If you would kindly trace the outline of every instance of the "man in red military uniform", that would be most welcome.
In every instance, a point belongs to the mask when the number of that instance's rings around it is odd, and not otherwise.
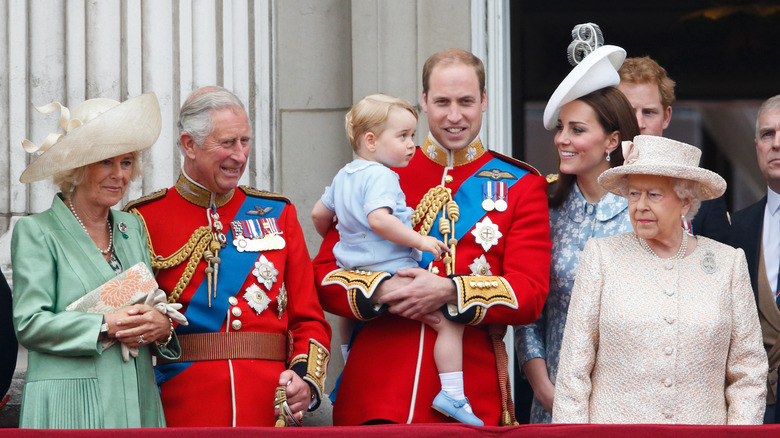
[[[402,269],[391,279],[388,273],[339,270],[331,251],[339,236],[333,226],[314,261],[321,302],[327,311],[365,322],[354,336],[334,407],[334,425],[347,425],[380,422],[442,422],[448,420],[430,407],[441,386],[433,357],[435,332],[421,321],[439,317],[438,309],[446,304],[448,318],[467,325],[463,340],[463,370],[465,389],[475,414],[488,425],[510,424],[513,418],[507,379],[503,337],[505,326],[532,322],[538,317],[547,295],[550,257],[549,222],[545,179],[526,164],[485,149],[478,137],[486,104],[483,63],[471,53],[458,49],[447,49],[428,58],[423,71],[422,109],[428,116],[430,135],[406,168],[396,169],[409,206],[417,207],[413,218],[416,228],[449,244],[450,255],[437,262],[424,257],[419,268]]]
[[[149,246],[160,287],[168,293],[170,302],[180,302],[190,325],[175,328],[183,352],[179,362],[159,364],[156,369],[167,426],[274,426],[275,388],[285,385],[288,408],[294,420],[301,421],[304,411],[316,408],[321,397],[329,354],[330,330],[317,299],[310,260],[294,206],[283,197],[236,185],[245,168],[250,148],[251,131],[243,104],[235,95],[219,87],[206,87],[193,92],[182,107],[179,121],[180,141],[184,154],[183,171],[175,186],[129,204],[127,209],[143,218],[149,237]]]

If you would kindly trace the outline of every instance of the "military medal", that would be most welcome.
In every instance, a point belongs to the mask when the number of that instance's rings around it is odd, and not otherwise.
[[[273,284],[277,280],[278,270],[274,266],[274,264],[267,259],[264,255],[261,255],[259,259],[255,264],[255,268],[253,269],[252,274],[255,275],[260,283],[270,290]]]
[[[475,236],[476,242],[482,246],[485,251],[488,251],[491,246],[498,244],[498,239],[504,235],[499,231],[498,225],[492,223],[489,217],[485,217],[483,221],[477,223],[475,227],[470,233]]]
[[[500,212],[505,212],[508,206],[507,201],[507,186],[506,182],[501,181],[496,183],[496,196],[497,200],[495,202],[495,209]]]
[[[288,302],[288,298],[286,288],[284,282],[280,288],[279,293],[277,297],[277,303],[278,319],[281,319],[284,311],[286,308]]]
[[[239,220],[231,222],[231,226],[234,236],[233,244],[239,252],[256,252],[283,249],[286,243],[284,239],[281,235],[276,218],[264,218],[260,219],[255,219]]]
[[[256,284],[252,284],[247,288],[245,293],[243,297],[247,302],[250,308],[251,308],[259,315],[266,309],[267,309],[270,303],[270,299],[266,293],[258,286]]]
[[[493,201],[494,195],[493,184],[491,181],[483,182],[483,196],[482,207],[485,211],[489,212],[494,210],[495,206],[494,199]]]
[[[472,275],[479,275],[481,276],[492,275],[489,264],[486,260],[484,254],[479,257],[474,259],[472,264],[469,265]]]

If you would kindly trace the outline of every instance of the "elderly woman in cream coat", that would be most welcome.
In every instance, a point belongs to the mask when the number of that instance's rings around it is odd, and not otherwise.
[[[695,147],[664,138],[640,135],[624,147],[625,165],[605,171],[598,181],[608,191],[628,198],[630,219],[635,232],[587,241],[574,287],[563,340],[552,421],[563,423],[762,424],[764,410],[767,362],[743,251],[703,237],[690,237],[681,225],[695,214],[701,201],[721,196],[727,183],[717,174],[698,167],[701,152]]]

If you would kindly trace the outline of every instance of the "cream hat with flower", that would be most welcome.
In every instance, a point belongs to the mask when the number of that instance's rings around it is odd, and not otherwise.
[[[544,126],[548,131],[555,128],[562,106],[592,92],[607,87],[616,86],[621,82],[618,70],[622,65],[626,56],[625,50],[619,47],[611,45],[603,45],[604,40],[599,26],[592,23],[586,23],[575,26],[572,32],[573,41],[567,49],[569,62],[575,66],[557,88],[548,102],[543,115]]]
[[[608,191],[623,197],[627,197],[628,176],[636,174],[643,175],[657,175],[692,181],[698,186],[699,200],[707,200],[717,198],[724,193],[727,185],[725,180],[715,172],[699,167],[701,152],[698,148],[688,144],[657,136],[645,135],[637,135],[632,142],[624,140],[623,145],[624,164],[607,170],[599,176],[598,181],[601,186]]]
[[[161,132],[161,117],[158,100],[153,93],[146,93],[121,103],[110,99],[98,98],[86,100],[71,110],[56,101],[35,109],[45,114],[60,110],[59,125],[66,134],[49,134],[41,145],[37,146],[28,140],[23,140],[23,147],[28,153],[43,152],[23,171],[19,182],[26,183],[41,180],[61,172],[77,168],[113,157],[146,149],[154,144]]]

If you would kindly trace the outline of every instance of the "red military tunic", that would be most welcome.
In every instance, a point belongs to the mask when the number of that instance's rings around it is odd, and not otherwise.
[[[536,170],[521,162],[484,150],[478,139],[464,150],[451,153],[428,139],[406,168],[397,169],[408,206],[416,207],[428,190],[440,184],[451,189],[460,211],[460,218],[454,225],[460,234],[455,253],[455,279],[459,301],[457,321],[467,323],[463,340],[463,364],[465,392],[477,416],[488,425],[499,425],[502,412],[501,396],[495,355],[488,331],[488,324],[507,325],[526,324],[537,320],[547,296],[550,256],[549,222],[545,180]],[[441,387],[433,356],[435,331],[419,322],[376,311],[371,304],[370,295],[381,280],[379,275],[367,276],[338,270],[331,250],[339,238],[334,226],[326,237],[314,264],[320,299],[325,310],[346,317],[368,320],[353,341],[334,407],[334,425],[354,425],[377,419],[400,423],[413,422],[444,422],[448,420],[430,407]],[[487,212],[482,208],[483,188],[491,181],[508,183],[507,209]],[[433,262],[433,272],[443,276],[446,270],[441,262]],[[448,159],[453,166],[447,169]]]
[[[274,340],[273,345],[251,346],[240,353],[253,354],[268,347],[282,357],[275,360],[257,359],[206,360],[158,365],[157,369],[167,426],[274,426],[274,393],[281,373],[289,367],[313,386],[312,394],[320,400],[330,340],[330,328],[317,299],[310,260],[294,207],[283,197],[241,187],[226,195],[215,195],[213,201],[227,239],[227,247],[220,251],[216,296],[210,299],[205,271],[207,263],[199,257],[191,279],[177,301],[184,305],[182,311],[190,322],[189,326],[177,326],[176,331],[181,342],[190,333],[212,333],[245,336],[259,333],[262,340]],[[131,203],[126,209],[143,217],[150,238],[153,255],[168,257],[184,246],[199,227],[209,227],[207,207],[211,193],[182,175],[174,187]],[[237,217],[247,218],[256,225],[275,225],[285,243],[284,248],[239,252],[233,244],[236,230],[230,223]],[[159,270],[156,277],[160,287],[170,295],[184,274],[189,257],[185,257],[175,266]],[[232,337],[226,349],[240,349]],[[197,349],[202,353],[212,347],[200,345]],[[182,342],[183,358],[189,353]],[[236,254],[230,258],[228,249]]]

